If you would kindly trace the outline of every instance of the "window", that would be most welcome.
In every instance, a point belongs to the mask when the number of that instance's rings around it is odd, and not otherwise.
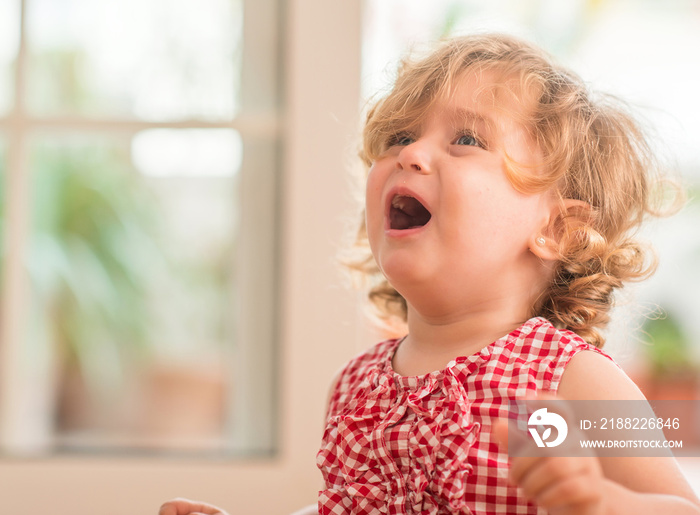
[[[113,3],[84,0],[1,0],[0,5],[0,151],[2,242],[2,323],[0,331],[0,439],[7,452],[141,450],[148,451],[268,453],[274,450],[274,335],[276,274],[275,240],[278,115],[276,28],[274,2],[259,2],[245,10],[243,0],[127,0]]]

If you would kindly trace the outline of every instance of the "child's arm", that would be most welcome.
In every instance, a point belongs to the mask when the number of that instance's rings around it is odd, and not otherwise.
[[[549,509],[553,513],[570,515],[627,514],[639,515],[664,513],[685,514],[700,514],[700,502],[688,484],[674,459],[655,457],[598,458],[592,457],[521,457],[512,459],[510,478],[523,489],[525,494],[538,504]],[[574,357],[567,367],[560,384],[558,395],[565,399],[576,400],[619,399],[645,399],[638,388],[619,368],[606,358],[594,352],[582,352]]]

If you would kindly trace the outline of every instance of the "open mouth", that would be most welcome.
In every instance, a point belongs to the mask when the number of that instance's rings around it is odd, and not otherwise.
[[[395,195],[392,199],[389,212],[389,224],[391,229],[398,230],[403,230],[425,226],[431,218],[431,214],[423,205],[420,201],[413,197],[404,195]]]

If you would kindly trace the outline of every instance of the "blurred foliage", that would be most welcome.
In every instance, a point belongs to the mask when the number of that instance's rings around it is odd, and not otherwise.
[[[79,49],[56,49],[46,50],[39,54],[31,54],[31,67],[34,78],[29,84],[30,89],[29,96],[34,102],[42,102],[37,107],[40,111],[55,110],[58,105],[61,112],[74,112],[89,109],[94,101],[90,94],[85,72],[86,58],[83,52]]]
[[[443,23],[438,29],[438,38],[447,38],[453,34],[457,25],[463,17],[467,15],[468,11],[466,5],[462,2],[453,2],[448,7],[445,13]]]
[[[99,391],[114,387],[123,377],[123,363],[135,353],[144,354],[149,350],[146,337],[148,321],[146,290],[149,275],[158,267],[164,267],[165,259],[154,242],[157,226],[155,204],[141,181],[141,177],[128,168],[127,157],[112,148],[101,146],[46,146],[38,146],[32,157],[34,197],[32,219],[33,225],[29,269],[36,300],[42,312],[38,318],[50,325],[48,333],[57,342],[63,358],[80,369],[86,381]]]
[[[692,184],[686,188],[686,192],[687,202],[690,205],[700,205],[700,185]]]
[[[684,333],[680,324],[673,315],[667,312],[664,316],[648,319],[643,327],[643,332],[649,340],[648,344],[643,347],[653,375],[657,377],[682,376],[686,374],[694,375],[699,365],[694,361],[691,343]]]

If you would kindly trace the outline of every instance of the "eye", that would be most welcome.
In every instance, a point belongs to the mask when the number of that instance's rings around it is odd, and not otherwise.
[[[481,143],[472,133],[466,133],[459,136],[456,140],[454,144],[458,145],[473,146],[484,147]]]
[[[395,146],[407,146],[413,143],[415,139],[411,134],[405,133],[400,133],[393,136],[388,142],[388,147]]]

